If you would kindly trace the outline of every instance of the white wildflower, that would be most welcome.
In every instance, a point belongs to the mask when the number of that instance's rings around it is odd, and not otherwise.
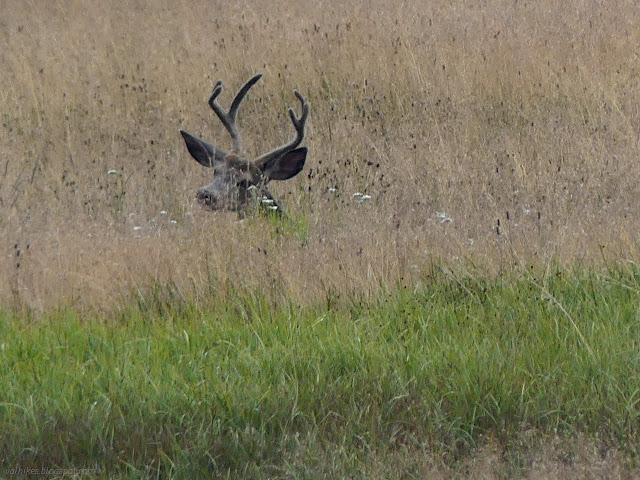
[[[452,223],[453,220],[444,212],[437,212],[436,215],[437,218],[440,219],[441,223]]]
[[[359,203],[372,198],[370,195],[368,195],[358,192],[355,193],[351,196]]]

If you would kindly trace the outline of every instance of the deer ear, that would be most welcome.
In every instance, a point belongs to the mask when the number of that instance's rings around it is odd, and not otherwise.
[[[277,157],[264,165],[262,169],[265,176],[271,180],[286,180],[295,176],[303,169],[305,163],[308,150],[307,147],[302,147],[291,151],[279,157]]]
[[[216,153],[220,154],[220,151],[216,152],[216,149],[208,143],[184,131],[180,130],[180,132],[192,157],[202,165],[206,167],[212,167],[221,161],[216,158]]]

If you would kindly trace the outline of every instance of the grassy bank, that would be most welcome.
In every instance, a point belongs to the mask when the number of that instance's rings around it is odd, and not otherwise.
[[[639,11],[635,1],[588,2],[423,2],[284,0],[174,2],[166,0],[23,2],[4,0],[0,31],[0,432],[3,466],[100,467],[104,477],[357,478],[511,478],[623,478],[637,474],[639,393],[638,324],[640,198],[640,99]],[[286,113],[300,90],[312,104],[305,143],[310,152],[302,174],[270,187],[289,215],[285,220],[202,211],[194,200],[195,190],[211,181],[211,172],[191,160],[178,131],[183,128],[224,149],[230,140],[206,103],[212,87],[220,78],[226,87],[219,100],[226,109],[239,86],[256,72],[265,74],[243,103],[237,120],[251,158],[291,139],[293,130]]]
[[[231,288],[223,295],[179,302],[169,287],[156,289],[140,299],[139,305],[91,317],[66,309],[26,318],[2,311],[0,334],[1,445],[5,466],[98,467],[109,477],[215,478],[322,478],[423,478],[425,474],[465,475],[474,469],[467,461],[489,444],[497,451],[495,465],[486,469],[495,478],[518,476],[536,469],[535,457],[548,439],[560,439],[563,446],[546,455],[567,468],[580,461],[571,448],[580,437],[598,461],[617,451],[614,468],[631,473],[637,465],[640,413],[640,314],[640,268],[633,264],[606,272],[552,268],[539,274],[522,274],[510,279],[487,279],[474,274],[457,275],[437,268],[414,289],[396,287],[373,301],[328,299],[312,307],[298,307],[287,299]]]

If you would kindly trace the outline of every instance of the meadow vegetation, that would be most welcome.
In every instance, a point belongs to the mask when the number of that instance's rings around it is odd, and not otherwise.
[[[94,461],[111,475],[182,477],[210,472],[235,478],[410,477],[465,475],[552,477],[603,475],[618,479],[637,471],[639,395],[638,232],[640,228],[640,58],[640,12],[634,2],[443,2],[209,1],[29,2],[3,1],[0,22],[0,327],[0,437],[5,462],[82,467]],[[261,154],[294,135],[285,109],[296,105],[295,88],[310,100],[307,167],[297,178],[270,186],[289,214],[283,219],[201,211],[193,194],[212,174],[191,159],[178,132],[181,128],[227,149],[230,139],[206,103],[215,80],[224,80],[223,106],[253,73],[265,74],[241,106],[238,122],[250,154]]]
[[[70,310],[52,312],[32,320],[3,312],[0,370],[2,429],[0,437],[8,467],[70,466],[99,469],[106,478],[409,478],[511,478],[531,475],[535,478],[622,478],[637,470],[640,367],[639,332],[640,268],[635,266],[598,275],[584,270],[553,269],[545,277],[495,282],[436,274],[420,287],[381,292],[376,301],[318,305],[304,308],[252,291],[234,290],[193,301],[145,299],[106,318],[86,318]]]

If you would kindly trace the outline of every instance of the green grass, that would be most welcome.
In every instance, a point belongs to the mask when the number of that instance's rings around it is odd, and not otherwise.
[[[371,303],[353,297],[302,308],[283,298],[229,286],[207,298],[181,299],[170,286],[155,288],[134,307],[123,307],[107,314],[84,315],[69,308],[34,316],[0,312],[0,443],[5,468],[36,466],[75,468],[98,466],[105,476],[128,478],[258,478],[373,477],[371,459],[396,452],[432,452],[454,463],[491,436],[508,452],[514,450],[521,432],[570,437],[579,433],[598,440],[607,447],[621,449],[630,465],[638,460],[640,409],[640,266],[630,264],[605,271],[551,268],[541,275],[524,273],[511,279],[449,274],[435,268],[417,288],[396,287]],[[398,477],[420,478],[420,468],[407,464]],[[513,461],[511,475],[523,466]]]

